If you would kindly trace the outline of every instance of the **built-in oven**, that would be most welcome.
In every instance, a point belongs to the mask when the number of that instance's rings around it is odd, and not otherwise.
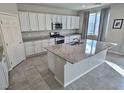
[[[64,43],[65,39],[64,40],[64,36],[60,35],[59,32],[50,32],[50,37],[54,38],[55,40],[55,44],[60,44]]]
[[[56,37],[55,40],[55,44],[60,44],[64,43],[64,37],[63,36],[61,37]]]
[[[62,29],[62,23],[52,23],[52,30],[55,30]]]

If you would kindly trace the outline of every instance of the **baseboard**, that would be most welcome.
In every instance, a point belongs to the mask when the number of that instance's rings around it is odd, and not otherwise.
[[[108,53],[111,53],[120,55],[124,55],[124,53],[119,52],[111,50],[108,50]]]
[[[55,76],[53,77],[64,87],[65,87],[63,83]]]
[[[28,58],[39,56],[42,55],[47,54],[47,52],[44,52],[35,54],[31,55],[25,57]]]

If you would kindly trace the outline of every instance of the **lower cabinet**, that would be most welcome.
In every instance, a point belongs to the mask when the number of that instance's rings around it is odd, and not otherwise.
[[[41,47],[42,45],[42,52],[46,52],[47,50],[44,48],[47,47],[49,45],[48,40],[42,40]]]
[[[25,42],[24,44],[26,56],[33,55],[34,53],[34,47],[33,42]]]
[[[44,48],[50,46],[51,46],[55,44],[55,42],[54,38],[50,38],[52,39],[39,40],[39,41],[25,42],[24,44],[26,56],[28,56],[40,53],[48,51]],[[80,40],[80,35],[74,35],[70,36],[66,36],[65,39],[65,43],[67,43],[72,42],[74,38],[79,38]]]
[[[41,53],[42,49],[41,51],[41,41],[36,41],[32,44],[34,44],[34,54]]]
[[[46,40],[42,40],[30,42],[25,42],[24,44],[26,56],[28,56],[40,53],[48,51],[44,48],[49,46],[52,45],[56,44],[54,43],[54,39],[44,39]]]

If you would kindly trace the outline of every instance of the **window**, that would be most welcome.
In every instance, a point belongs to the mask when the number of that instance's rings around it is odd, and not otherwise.
[[[88,30],[87,35],[91,35],[89,36],[93,35],[96,36],[97,39],[99,27],[100,19],[100,12],[93,12],[95,13],[90,13],[89,16],[88,26]]]

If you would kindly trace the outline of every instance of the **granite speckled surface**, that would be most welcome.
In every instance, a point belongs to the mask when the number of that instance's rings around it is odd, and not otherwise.
[[[51,37],[49,36],[45,36],[47,37],[41,37],[31,38],[27,38],[23,39],[23,42],[31,42],[40,40],[51,39]],[[82,34],[74,33],[72,34],[68,34],[63,36],[71,36],[76,35],[80,35]]]
[[[100,42],[100,41],[85,39],[87,40],[81,40],[81,42],[83,43],[74,45],[66,44],[61,44],[48,47],[46,47],[47,50],[62,58],[67,61],[73,64],[78,62],[84,59],[92,56],[106,49],[108,49],[116,45],[116,44],[104,42]]]

